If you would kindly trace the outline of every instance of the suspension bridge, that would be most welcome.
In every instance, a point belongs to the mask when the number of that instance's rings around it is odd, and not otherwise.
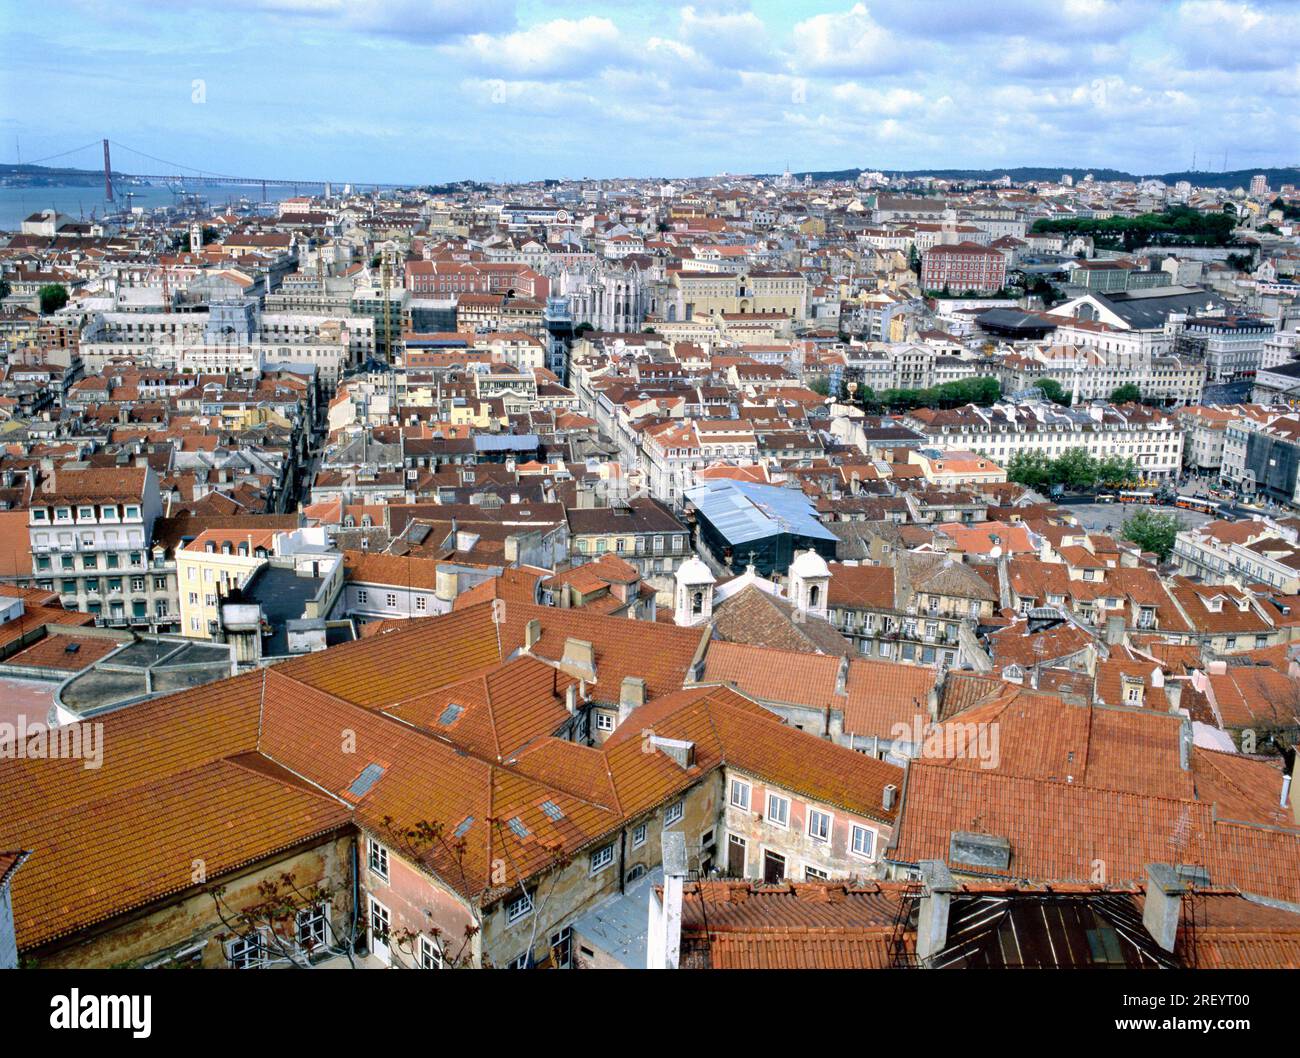
[[[102,170],[105,202],[113,202],[126,186],[133,182],[161,183],[173,188],[208,186],[262,188],[264,201],[267,188],[312,190],[329,186],[350,186],[355,190],[391,190],[411,185],[388,184],[342,179],[292,179],[281,177],[242,176],[211,171],[164,159],[105,138],[99,141],[17,164],[20,168],[45,166],[49,162],[102,149]],[[111,150],[141,159],[144,168],[161,167],[161,172],[123,172],[112,169]]]

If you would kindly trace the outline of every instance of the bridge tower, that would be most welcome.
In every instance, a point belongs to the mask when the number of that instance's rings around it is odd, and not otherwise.
[[[111,179],[111,166],[109,141],[105,138],[102,142],[103,147],[105,194],[106,202],[114,202],[114,197]]]

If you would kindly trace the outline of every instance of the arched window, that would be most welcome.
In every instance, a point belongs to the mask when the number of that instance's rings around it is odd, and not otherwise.
[[[808,597],[808,602],[809,608],[817,608],[819,604],[820,594],[820,585],[812,585],[809,590]]]
[[[691,610],[692,614],[697,615],[702,614],[703,610],[703,603],[704,597],[702,591],[697,591],[692,594],[692,601]]]

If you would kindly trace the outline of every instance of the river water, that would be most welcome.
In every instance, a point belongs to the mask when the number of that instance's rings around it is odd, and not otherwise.
[[[106,212],[102,186],[49,186],[44,187],[0,187],[0,231],[19,231],[25,218],[41,210],[53,208],[75,220],[90,219],[92,213],[101,218]],[[172,205],[178,200],[166,186],[141,185],[117,189],[113,210],[126,208],[126,190],[135,193],[130,202],[133,207],[153,208]],[[212,185],[196,190],[212,207],[220,207],[244,197],[254,202],[261,201],[261,189],[247,186],[225,187]],[[294,195],[294,188],[267,188],[268,202]]]

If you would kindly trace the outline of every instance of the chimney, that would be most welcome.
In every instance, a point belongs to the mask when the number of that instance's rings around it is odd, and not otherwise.
[[[630,716],[635,709],[645,703],[645,679],[638,677],[626,677],[622,682],[620,696],[618,719],[620,724]]]
[[[541,635],[541,624],[540,619],[535,618],[528,621],[525,628],[525,637],[523,649],[525,653],[531,652],[533,648],[539,640]]]
[[[680,963],[683,887],[687,869],[687,859],[684,835],[679,831],[665,831],[662,836],[662,859],[664,879],[661,898],[652,888],[649,904],[647,946],[647,969],[679,969]]]
[[[923,965],[946,947],[952,893],[959,889],[946,864],[939,860],[926,860],[919,863],[923,888],[919,909],[916,944],[916,955]]]
[[[1166,682],[1164,686],[1165,695],[1169,703],[1170,712],[1179,712],[1181,695],[1183,688],[1183,680],[1179,679],[1174,679]]]
[[[570,715],[574,715],[577,710],[577,685],[572,683],[566,688],[565,697],[567,710]]]
[[[1194,737],[1192,724],[1190,716],[1184,716],[1180,727],[1179,738],[1179,746],[1180,768],[1184,771],[1190,771]]]
[[[1125,618],[1121,615],[1111,615],[1106,618],[1105,633],[1105,644],[1110,645],[1119,645],[1123,642],[1125,630]]]
[[[565,642],[564,650],[560,665],[561,670],[575,677],[592,682],[596,682],[596,673],[594,657],[594,646],[591,642],[568,637]]]
[[[1300,752],[1293,752],[1292,757],[1291,774],[1292,785],[1294,785],[1297,772],[1300,767]],[[1300,799],[1292,797],[1290,798],[1293,817],[1296,823],[1300,825]]]
[[[1165,951],[1174,952],[1178,927],[1181,915],[1182,896],[1186,889],[1185,883],[1173,866],[1159,863],[1146,865],[1147,883],[1143,914],[1143,924],[1153,938]]]
[[[695,764],[695,742],[668,738],[652,734],[650,740],[651,746],[664,752],[684,769],[688,769]]]
[[[893,784],[886,784],[883,789],[882,806],[884,811],[888,812],[893,810],[896,801],[898,790],[897,786]]]

